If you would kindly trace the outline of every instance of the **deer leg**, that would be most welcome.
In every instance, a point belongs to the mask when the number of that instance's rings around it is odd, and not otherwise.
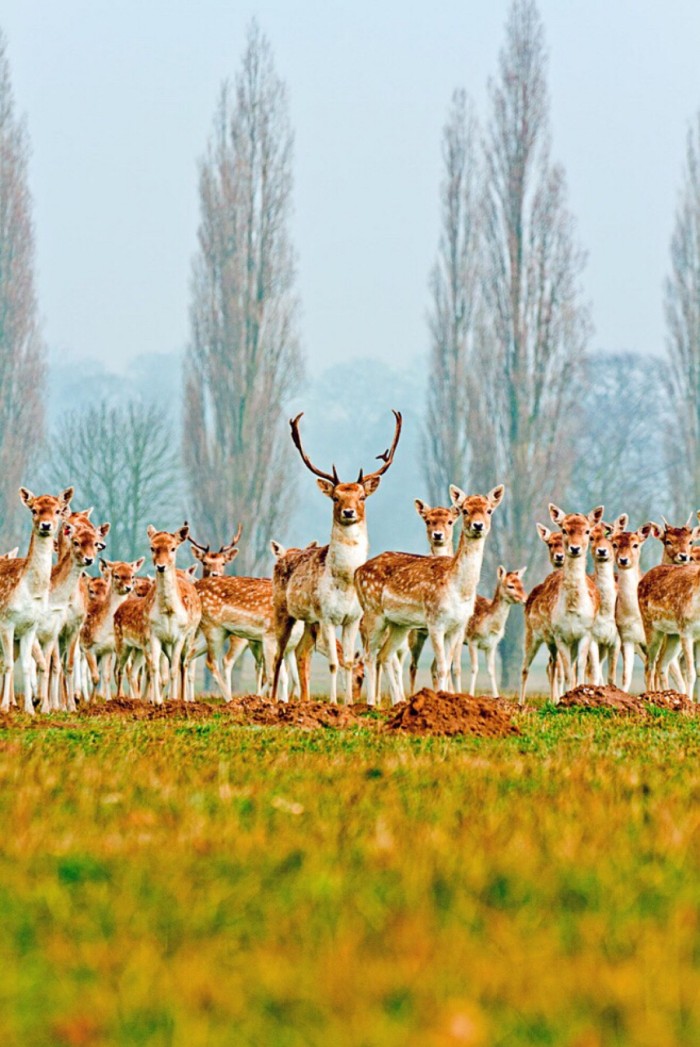
[[[399,626],[392,623],[388,628],[386,637],[379,652],[379,664],[386,668],[387,676],[389,682],[392,705],[405,700],[403,688],[403,683],[399,669],[399,663],[395,653],[404,641],[408,631],[408,627]]]
[[[411,659],[409,669],[409,689],[412,694],[415,693],[416,678],[417,674],[420,657],[427,637],[425,630],[416,629],[409,633],[409,648]]]
[[[693,641],[691,637],[685,634],[680,637],[680,639],[686,664],[686,692],[690,700],[694,701],[694,694],[696,679],[695,661],[693,655]]]
[[[232,694],[232,678],[233,670],[240,657],[248,646],[248,640],[242,637],[232,635],[229,637],[228,648],[223,658],[223,678],[225,682],[225,693],[229,695],[229,701]]]
[[[648,635],[647,653],[645,673],[646,690],[654,690],[656,686],[656,668],[662,643],[664,638],[663,634],[658,632],[652,632],[650,636]]]
[[[337,689],[338,657],[335,627],[330,623],[322,621],[319,625],[319,639],[327,648],[327,655],[330,673],[330,679],[329,700],[331,704],[337,704]]]
[[[20,660],[22,668],[24,692],[24,712],[34,715],[32,677],[32,651],[36,634],[36,629],[29,629],[20,639]]]
[[[282,618],[278,615],[275,622],[275,630],[277,646],[275,651],[271,695],[272,700],[276,700],[278,691],[279,679],[288,642],[296,620],[288,616]]]
[[[298,682],[301,701],[308,701],[310,694],[310,673],[312,652],[315,645],[315,630],[313,626],[307,623],[304,628],[302,635],[294,650],[294,659],[297,675],[295,683]]]
[[[499,689],[496,677],[496,644],[488,648],[487,655],[487,665],[491,686],[491,693],[494,698],[499,698]]]
[[[356,641],[359,628],[359,619],[355,619],[342,625],[341,638],[344,661],[345,665],[344,669],[346,682],[346,691],[345,704],[349,705],[353,704],[353,669]]]
[[[617,636],[614,644],[608,649],[607,680],[609,686],[616,686],[617,672],[617,667],[621,646],[619,636]]]
[[[163,700],[160,670],[161,664],[162,647],[159,638],[153,633],[151,633],[145,653],[146,655],[146,664],[149,675],[149,691],[153,704],[158,705],[163,705]]]
[[[527,683],[530,667],[542,641],[536,638],[526,622],[524,650],[523,662],[521,670],[521,680],[519,700],[519,706],[524,706],[526,701]],[[553,691],[553,683],[550,679],[550,691]]]
[[[600,653],[598,644],[595,640],[591,639],[589,641],[587,654],[590,665],[592,678],[595,685],[598,686],[603,684],[602,674],[600,662]],[[583,654],[580,654],[580,660],[584,659]]]
[[[441,690],[447,690],[449,666],[447,654],[445,647],[445,630],[442,626],[430,625],[428,631],[435,658],[437,678],[435,682],[436,689]]]

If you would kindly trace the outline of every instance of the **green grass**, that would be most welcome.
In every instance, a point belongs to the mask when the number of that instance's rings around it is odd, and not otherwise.
[[[659,713],[642,723],[597,714],[546,710],[521,717],[522,736],[503,739],[421,739],[391,736],[370,730],[304,732],[231,726],[226,720],[138,722],[56,717],[57,726],[0,731],[0,1027],[4,1044],[57,1045],[330,1045],[340,1047],[426,1045],[553,1045],[567,1047],[700,1044],[700,720]]]

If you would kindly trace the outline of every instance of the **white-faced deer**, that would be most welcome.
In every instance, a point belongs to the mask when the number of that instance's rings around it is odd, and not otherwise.
[[[202,564],[202,578],[213,577],[223,577],[226,572],[226,566],[233,561],[239,552],[237,545],[242,533],[242,524],[239,523],[236,533],[230,543],[223,545],[215,552],[211,550],[210,545],[204,546],[197,542],[189,535],[189,539],[193,556]]]
[[[58,496],[44,495],[36,497],[23,486],[19,495],[32,514],[32,533],[27,557],[0,561],[0,637],[5,673],[1,709],[8,710],[12,699],[14,666],[15,662],[14,643],[18,640],[24,683],[24,708],[26,713],[33,713],[33,666],[32,653],[38,624],[48,605],[54,539],[73,494],[73,488],[68,488]]]
[[[550,502],[549,510],[552,520],[560,526],[564,544],[565,560],[563,569],[554,571],[529,594],[525,610],[525,648],[521,679],[520,704],[524,706],[530,665],[541,645],[546,644],[550,653],[549,673],[550,681],[550,696],[553,703],[558,703],[560,696],[556,669],[557,655],[561,659],[568,688],[575,686],[577,660],[579,682],[583,682],[592,628],[600,603],[600,597],[594,582],[586,575],[586,554],[591,538],[591,530],[603,517],[603,507],[598,507],[586,516],[579,514],[568,514]],[[594,660],[594,673],[598,675],[597,659]]]
[[[80,585],[84,570],[94,563],[100,551],[105,548],[105,538],[110,529],[110,524],[106,523],[97,528],[88,522],[72,523],[67,521],[61,525],[62,544],[65,551],[56,565],[52,568],[48,604],[38,623],[36,640],[41,650],[42,657],[38,662],[41,711],[46,713],[61,708],[59,695],[60,667],[58,640],[61,629],[65,625],[71,603]],[[67,708],[74,709],[72,687],[67,690]],[[49,669],[54,665],[51,692],[49,696]]]
[[[541,523],[537,523],[536,527],[539,537],[547,547],[551,566],[555,570],[561,569],[564,564],[566,556],[564,546],[563,536],[561,532],[554,532]]]
[[[365,502],[378,488],[382,476],[391,465],[400,436],[402,423],[401,413],[394,411],[396,421],[393,441],[389,449],[378,457],[384,462],[380,468],[366,475],[361,470],[355,483],[341,483],[334,466],[332,473],[323,472],[313,465],[303,448],[298,426],[301,414],[291,421],[292,438],[306,467],[316,476],[319,489],[333,502],[333,521],[329,545],[320,548],[303,550],[295,558],[283,557],[275,566],[273,577],[274,625],[277,641],[273,697],[277,689],[277,678],[289,637],[296,621],[318,626],[329,655],[330,677],[330,702],[337,703],[337,680],[336,627],[340,627],[345,661],[349,666],[353,662],[356,637],[362,612],[355,586],[356,571],[366,561],[368,548]],[[346,703],[352,703],[352,673],[346,671]],[[301,680],[302,698],[308,698]]]
[[[126,662],[133,652],[143,652],[149,683],[149,694],[155,704],[162,704],[160,669],[161,655],[165,654],[170,664],[170,698],[192,700],[195,696],[188,693],[188,676],[186,668],[192,643],[201,619],[201,601],[194,582],[184,573],[176,570],[176,555],[178,547],[188,538],[189,528],[186,523],[175,533],[157,530],[150,524],[147,529],[155,571],[155,585],[145,597],[133,597],[120,606],[114,617],[118,693],[121,694],[121,680]]]
[[[88,580],[88,593],[92,593],[86,618],[80,630],[80,647],[86,659],[93,686],[93,698],[99,691],[101,673],[103,694],[106,699],[111,698],[112,665],[115,648],[114,616],[117,610],[135,591],[136,574],[144,564],[144,556],[133,562],[128,562],[100,560],[101,578]],[[90,696],[84,689],[83,696],[85,701],[89,701]]]
[[[647,523],[634,532],[626,530],[628,522],[627,514],[623,514],[615,521],[610,538],[613,549],[617,571],[617,584],[618,588],[615,611],[615,617],[621,644],[623,665],[622,684],[623,690],[628,691],[631,684],[635,649],[642,658],[646,660],[646,638],[638,600],[638,587],[641,575],[640,560],[642,546],[651,534],[651,524]]]
[[[661,565],[682,565],[690,563],[692,559],[692,543],[700,537],[700,526],[691,527],[692,519],[692,513],[686,524],[680,527],[672,527],[662,515],[662,527],[654,522],[650,523],[651,535],[662,543],[663,549]]]
[[[436,557],[387,552],[370,560],[356,571],[356,585],[364,615],[365,662],[369,704],[375,704],[376,662],[387,672],[393,703],[403,700],[403,685],[394,655],[411,629],[421,628],[428,631],[437,664],[437,687],[447,690],[449,671],[457,646],[461,649],[465,628],[473,612],[483,557],[485,540],[490,531],[492,514],[503,498],[504,486],[499,485],[486,495],[468,495],[452,484],[449,492],[454,505],[462,515],[462,531],[456,555]],[[460,686],[459,659],[455,663],[456,687]]]
[[[591,632],[591,637],[597,648],[597,656],[592,659],[593,668],[598,667],[598,673],[593,682],[597,685],[603,685],[602,662],[607,659],[607,683],[615,686],[617,661],[620,648],[620,640],[615,617],[617,590],[614,568],[614,551],[610,536],[614,530],[614,525],[601,522],[591,529],[591,549],[594,567],[594,581],[600,597],[600,602]]]
[[[504,635],[510,608],[517,603],[524,604],[528,596],[522,584],[525,567],[513,572],[507,572],[503,566],[497,568],[497,583],[495,592],[492,600],[477,595],[474,612],[469,620],[465,636],[465,642],[469,649],[471,665],[471,675],[469,693],[474,695],[478,674],[479,649],[485,651],[492,696],[499,697],[499,691],[496,679],[495,663],[497,649]]]

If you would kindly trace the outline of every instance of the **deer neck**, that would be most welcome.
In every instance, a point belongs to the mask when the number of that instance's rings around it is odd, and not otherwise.
[[[326,567],[334,577],[342,577],[352,580],[356,569],[366,562],[369,547],[366,520],[343,527],[335,522],[333,524],[326,563]]]
[[[50,600],[59,604],[65,601],[69,601],[76,589],[83,571],[83,567],[75,562],[69,548],[52,571],[50,587]]]
[[[594,567],[594,577],[600,596],[600,603],[599,614],[606,617],[613,616],[616,602],[617,590],[614,573],[613,560],[601,561],[596,559]]]
[[[453,558],[452,576],[456,587],[460,595],[464,598],[475,596],[477,587],[480,577],[485,547],[485,537],[476,539],[468,537],[463,530],[461,535],[457,553]]]
[[[26,562],[23,574],[24,580],[31,594],[36,597],[48,594],[51,582],[51,574],[53,551],[53,543],[50,537],[37,538],[33,532],[32,534]]]
[[[435,557],[453,557],[454,553],[452,543],[447,544],[435,545],[433,543],[429,543],[430,545],[431,555]]]
[[[639,581],[641,576],[641,572],[638,565],[627,569],[619,570],[617,579],[618,597],[620,601],[623,605],[637,607],[638,603],[637,590]]]
[[[155,572],[155,600],[158,610],[165,614],[169,614],[181,609],[183,605],[179,589],[175,563],[166,566],[165,572]]]
[[[493,599],[491,600],[488,615],[489,628],[491,632],[496,632],[504,628],[512,605],[505,597],[499,584],[496,589]]]

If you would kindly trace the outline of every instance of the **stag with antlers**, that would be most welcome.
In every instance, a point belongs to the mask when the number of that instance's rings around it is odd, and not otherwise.
[[[226,566],[235,559],[239,551],[237,547],[242,533],[242,524],[239,523],[237,531],[230,543],[222,545],[217,552],[213,552],[209,544],[205,546],[199,543],[190,535],[188,539],[191,546],[193,556],[202,564],[202,578],[215,577],[224,577]]]
[[[273,578],[274,627],[277,643],[272,694],[276,696],[279,673],[290,633],[296,621],[303,621],[308,628],[317,624],[323,645],[329,652],[330,678],[330,702],[337,703],[337,677],[336,626],[341,628],[343,656],[347,665],[352,665],[356,639],[362,612],[354,584],[355,572],[367,559],[368,541],[365,507],[366,498],[377,490],[382,476],[391,466],[401,433],[402,419],[400,412],[394,411],[395,429],[391,446],[377,458],[383,462],[380,468],[366,475],[361,468],[356,482],[342,483],[335,468],[329,474],[315,467],[303,448],[299,430],[300,414],[290,422],[292,439],[305,465],[317,478],[318,487],[333,503],[333,519],[330,542],[327,546],[302,550],[279,558],[275,567]],[[352,704],[352,672],[346,672],[346,704]],[[302,699],[308,698],[308,686],[302,678]]]

